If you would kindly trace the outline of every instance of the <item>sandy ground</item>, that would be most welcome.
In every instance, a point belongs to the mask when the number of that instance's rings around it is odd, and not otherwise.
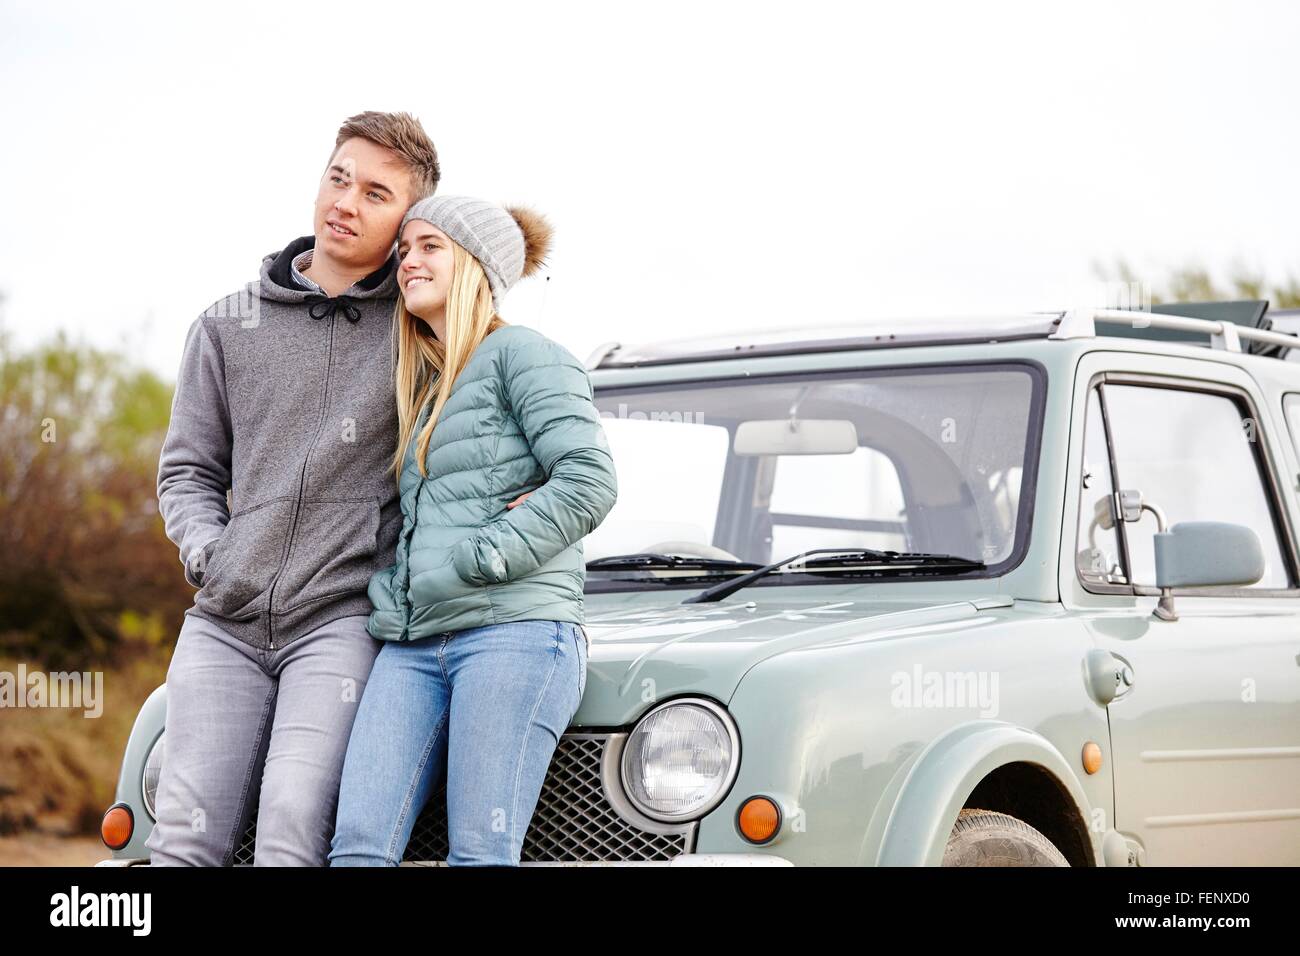
[[[0,867],[25,866],[91,866],[113,855],[98,837],[61,837],[38,834],[0,837]]]

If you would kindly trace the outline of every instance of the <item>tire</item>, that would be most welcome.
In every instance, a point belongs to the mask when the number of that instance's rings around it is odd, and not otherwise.
[[[947,842],[941,865],[947,867],[1070,866],[1068,860],[1043,834],[1020,819],[1002,813],[980,809],[962,809]]]

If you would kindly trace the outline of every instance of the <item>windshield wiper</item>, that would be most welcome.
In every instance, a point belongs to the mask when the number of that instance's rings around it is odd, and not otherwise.
[[[970,570],[984,569],[985,564],[977,560],[946,554],[901,552],[866,549],[832,549],[806,551],[757,569],[750,573],[707,589],[692,597],[683,600],[682,604],[718,601],[764,576],[778,571],[786,566],[814,554],[827,554],[837,556],[832,558],[820,558],[804,562],[804,568],[847,569],[852,566],[871,565],[879,568],[919,566],[931,569]]]
[[[646,552],[611,556],[590,561],[586,563],[587,570],[641,570],[674,569],[740,570],[754,570],[762,567],[756,563],[736,560],[672,555]]]

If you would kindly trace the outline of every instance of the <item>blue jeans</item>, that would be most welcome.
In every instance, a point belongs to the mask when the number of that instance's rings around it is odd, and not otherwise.
[[[352,729],[342,773],[336,827],[328,860],[331,865],[395,866],[401,861],[418,815],[446,775],[450,865],[519,865],[523,842],[554,752],[578,707],[586,684],[587,649],[585,636],[575,623],[537,620],[482,626],[411,642],[384,644],[374,663]]]
[[[186,614],[168,670],[165,751],[155,803],[157,819],[145,843],[153,865],[230,866],[253,810],[257,810],[254,866],[322,866],[326,862],[335,821],[340,770],[369,673],[383,646],[367,633],[365,615],[338,618],[278,649],[258,649],[242,642],[206,619]]]

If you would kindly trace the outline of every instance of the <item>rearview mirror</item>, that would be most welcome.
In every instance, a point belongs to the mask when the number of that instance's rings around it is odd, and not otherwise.
[[[851,454],[859,448],[856,427],[851,420],[790,419],[751,420],[740,423],[735,434],[733,451],[737,455],[804,455]]]

